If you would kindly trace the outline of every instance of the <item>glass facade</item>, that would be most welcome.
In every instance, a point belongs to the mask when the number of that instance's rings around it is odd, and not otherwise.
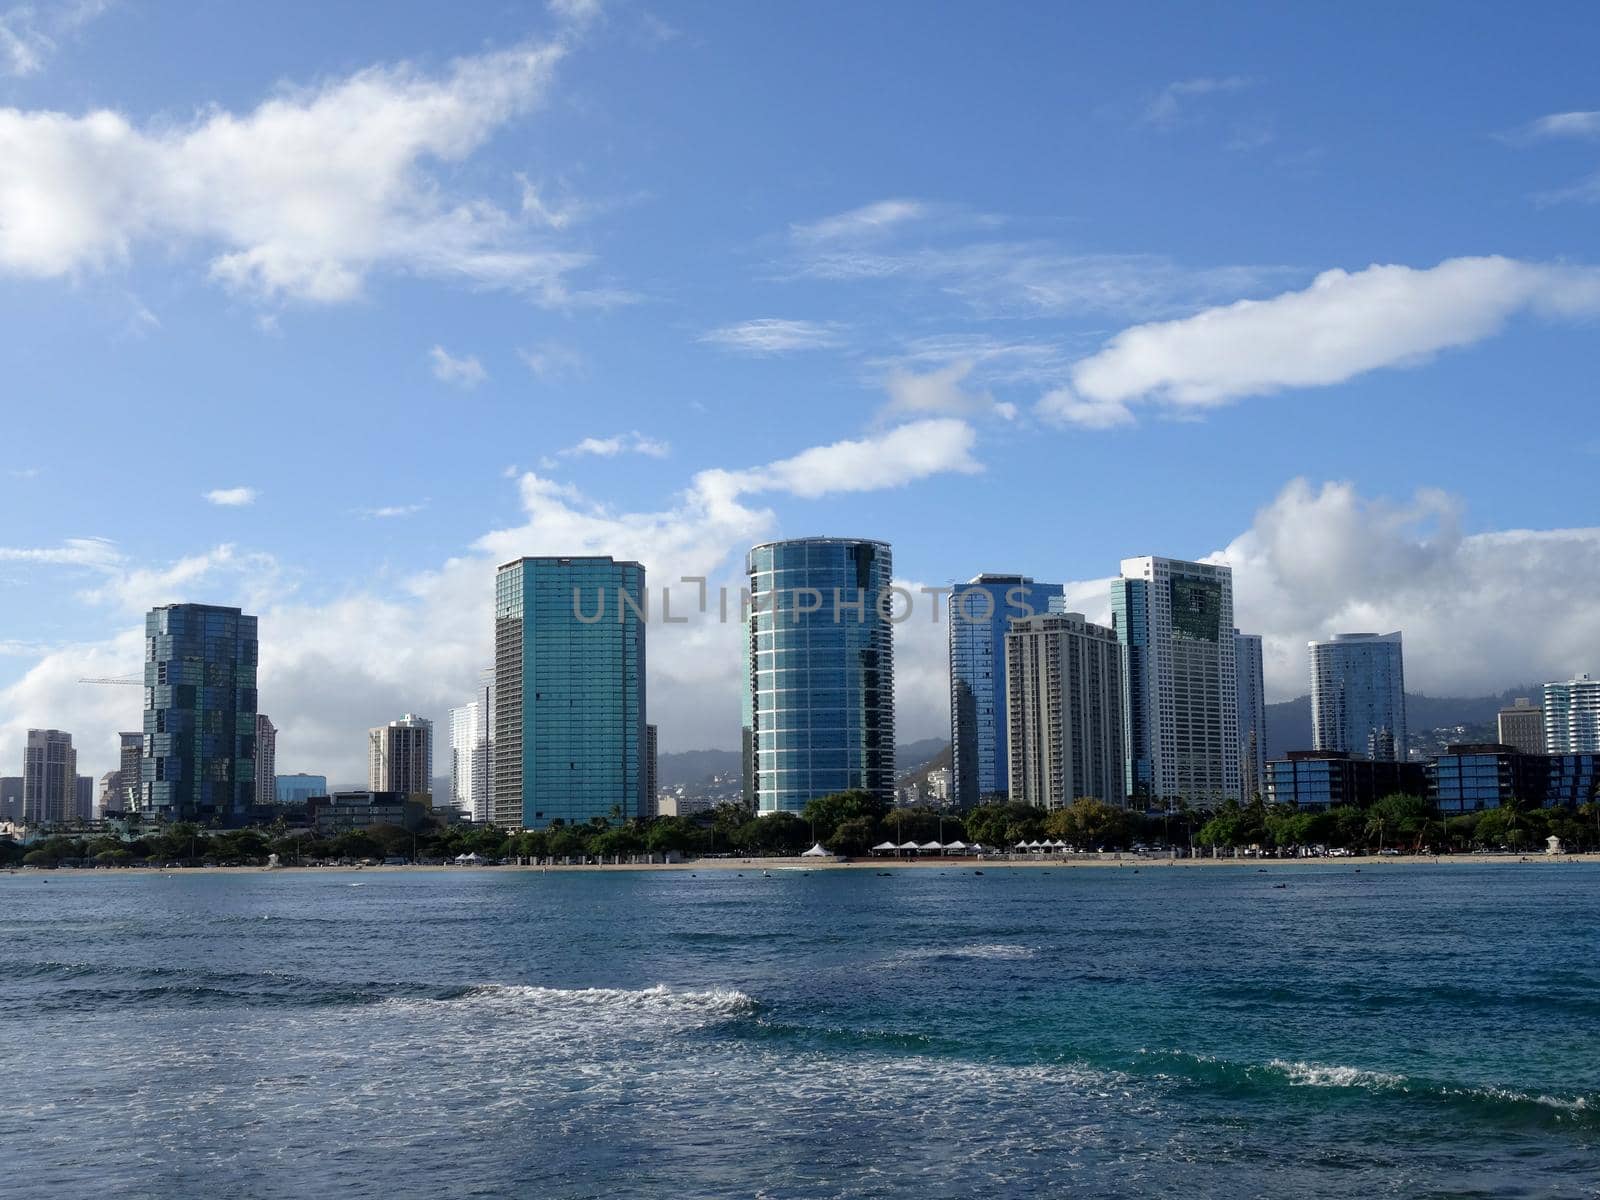
[[[1400,632],[1382,635],[1366,633],[1336,635],[1332,640],[1311,642],[1313,748],[1320,750],[1341,750],[1375,759],[1403,761],[1407,756],[1407,744],[1402,643]]]
[[[884,542],[812,537],[755,546],[747,556],[750,602],[746,625],[747,703],[747,791],[757,812],[800,811],[811,798],[859,788],[892,802],[894,789],[894,689],[892,616],[904,610],[893,608],[891,550]]]
[[[646,611],[645,569],[641,564],[593,556],[524,558],[500,567],[496,579],[493,782],[492,820],[498,825],[534,829],[636,818],[647,814],[645,669]]]
[[[247,822],[256,799],[257,619],[234,608],[179,603],[150,610],[146,619],[144,746],[140,762],[140,809],[166,818],[232,824]]]
[[[1553,754],[1591,753],[1600,752],[1600,682],[1584,673],[1569,681],[1547,683],[1544,688],[1544,724],[1547,752]]]
[[[302,805],[313,796],[328,796],[328,784],[325,776],[299,773],[287,775],[277,775],[275,781],[276,803],[287,805]]]
[[[956,807],[964,809],[1007,797],[1009,775],[1004,639],[1013,620],[1060,609],[1065,589],[1059,584],[1039,584],[1020,575],[983,574],[954,588],[948,606],[948,635],[953,787]]]

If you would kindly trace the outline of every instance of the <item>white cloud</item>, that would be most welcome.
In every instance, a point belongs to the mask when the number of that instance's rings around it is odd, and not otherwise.
[[[31,480],[37,478],[41,473],[41,468],[35,467],[27,467],[25,468],[12,468],[7,470],[6,473],[9,477],[21,480]]]
[[[1102,350],[1073,366],[1070,388],[1057,389],[1040,402],[1042,416],[1098,427],[1130,421],[1135,404],[1157,404],[1173,410],[1197,410],[1289,388],[1334,385],[1376,368],[1416,366],[1442,350],[1466,346],[1497,333],[1518,312],[1566,318],[1600,311],[1600,270],[1487,257],[1450,259],[1429,270],[1381,264],[1352,274],[1338,269],[1320,274],[1309,288],[1261,301],[1241,301],[1178,320],[1135,326],[1115,336]]]
[[[246,486],[216,489],[204,493],[204,498],[213,505],[229,507],[240,507],[252,505],[258,497],[257,489]]]
[[[759,354],[775,354],[837,346],[841,340],[838,330],[832,325],[803,320],[767,318],[753,320],[712,330],[702,335],[699,341],[746,353]]]
[[[354,298],[372,271],[398,271],[521,290],[542,304],[563,305],[597,297],[571,292],[565,278],[588,259],[539,239],[527,221],[483,197],[452,195],[444,173],[429,168],[466,161],[501,128],[539,103],[565,50],[561,44],[530,44],[456,61],[437,78],[408,65],[372,67],[315,88],[286,88],[247,113],[209,108],[189,124],[151,123],[142,128],[120,113],[102,109],[79,116],[43,110],[0,109],[0,272],[43,278],[72,276],[121,264],[142,245],[189,248],[210,256],[210,275],[232,289],[262,297],[336,303]]]
[[[427,501],[409,504],[382,506],[363,509],[359,511],[362,516],[374,519],[392,519],[401,518],[413,515],[426,509]]]
[[[125,613],[142,613],[158,605],[187,602],[229,604],[243,603],[254,610],[286,596],[293,590],[277,560],[269,554],[238,551],[232,544],[222,544],[202,553],[186,556],[161,567],[135,567],[127,566],[106,575],[102,583],[79,593],[79,599]]]
[[[929,206],[920,201],[905,199],[887,199],[812,222],[793,225],[790,230],[795,238],[808,242],[855,240],[876,237],[928,214]]]
[[[553,342],[548,342],[518,351],[519,356],[534,375],[545,380],[553,380],[571,376],[581,376],[586,371],[586,363],[582,354],[574,348]]]
[[[744,495],[778,491],[809,499],[833,493],[872,491],[899,486],[940,473],[978,473],[984,468],[971,454],[976,438],[972,427],[960,419],[942,418],[910,422],[875,436],[811,448],[791,458],[740,471],[708,470],[696,475],[696,490],[729,503]]]
[[[973,359],[960,359],[924,374],[901,369],[892,371],[884,383],[891,399],[884,412],[893,416],[921,413],[956,415],[990,413],[1009,420],[1017,414],[1013,405],[997,402],[987,390],[975,391],[962,386],[971,375],[975,364]]]
[[[1533,121],[1507,136],[1505,140],[1520,143],[1569,138],[1586,140],[1600,138],[1600,111],[1571,111],[1545,115]]]
[[[1408,689],[1435,695],[1482,695],[1518,684],[1570,677],[1576,670],[1594,670],[1600,638],[1600,609],[1592,601],[1600,586],[1600,528],[1462,533],[1460,499],[1426,488],[1404,503],[1362,497],[1347,481],[1317,485],[1297,478],[1257,515],[1251,527],[1213,557],[1234,567],[1236,609],[1241,628],[1266,634],[1270,690],[1279,698],[1305,694],[1309,676],[1305,642],[1340,632],[1399,629],[1404,633]]]
[[[67,538],[61,545],[53,547],[31,548],[0,547],[0,562],[16,562],[55,565],[82,566],[110,570],[122,563],[124,557],[110,538]]]
[[[640,454],[648,457],[663,458],[670,454],[670,445],[666,442],[650,438],[637,431],[607,437],[589,437],[572,446],[557,452],[560,457],[579,457],[583,456],[614,457],[623,454]]]
[[[0,12],[0,76],[9,75],[23,77],[39,73],[58,49],[60,40],[75,33],[110,7],[109,0],[39,0],[39,2],[18,4]]]
[[[487,372],[475,355],[458,358],[452,356],[442,346],[434,345],[429,352],[433,373],[436,379],[442,382],[470,390],[487,380]]]
[[[1219,93],[1235,92],[1251,86],[1253,81],[1240,76],[1193,78],[1170,83],[1151,99],[1144,112],[1144,120],[1148,123],[1166,126],[1176,123],[1182,113],[1184,105],[1192,98]]]

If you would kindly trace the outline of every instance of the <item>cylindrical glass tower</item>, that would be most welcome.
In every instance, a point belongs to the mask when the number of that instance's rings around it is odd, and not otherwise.
[[[890,618],[905,615],[905,600],[891,595],[892,557],[889,545],[878,541],[818,537],[768,543],[754,547],[747,556],[750,602],[746,625],[746,793],[759,813],[799,812],[810,799],[846,790],[865,789],[892,803],[895,783],[893,624]]]

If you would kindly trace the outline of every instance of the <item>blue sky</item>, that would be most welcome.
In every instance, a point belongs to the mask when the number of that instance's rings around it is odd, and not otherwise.
[[[0,765],[32,724],[73,728],[96,770],[109,766],[137,692],[76,686],[77,675],[135,672],[142,607],[181,598],[244,604],[263,614],[263,704],[285,728],[280,767],[356,775],[365,726],[413,710],[441,719],[486,659],[491,558],[587,550],[641,557],[660,583],[690,572],[731,579],[748,541],[823,531],[890,539],[903,580],[934,584],[999,569],[1070,582],[1092,616],[1120,557],[1156,553],[1233,561],[1241,622],[1266,633],[1272,694],[1303,692],[1305,638],[1356,626],[1406,629],[1411,683],[1439,694],[1487,690],[1594,667],[1599,433],[1593,428],[1600,108],[1593,72],[1600,15],[1574,4],[1512,19],[1496,5],[1367,9],[868,5],[392,5],[220,6],[42,2],[0,9],[0,376],[7,425],[0,502]],[[666,749],[737,744],[737,646],[728,631],[696,627],[652,643],[652,708]],[[901,638],[902,733],[922,737],[943,724],[941,631],[918,627]]]

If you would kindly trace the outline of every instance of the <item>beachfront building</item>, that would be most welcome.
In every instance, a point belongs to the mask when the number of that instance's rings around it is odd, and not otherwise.
[[[954,806],[963,809],[1006,798],[1009,777],[1005,664],[1005,639],[1013,618],[1024,618],[1062,607],[1064,588],[1059,584],[1041,584],[1023,575],[985,573],[953,588],[947,609],[952,763],[951,768]]]
[[[76,754],[70,733],[54,729],[29,729],[26,733],[23,770],[22,822],[31,825],[64,823],[75,819],[77,796]]]
[[[1140,806],[1178,801],[1211,804],[1240,795],[1240,756],[1231,569],[1226,566],[1147,556],[1122,560],[1120,577],[1111,584],[1112,624],[1124,649],[1125,777],[1128,795]]]
[[[1008,744],[1008,792],[1012,802],[1057,810],[1083,796],[1121,805],[1126,797],[1122,707],[1122,650],[1114,630],[1087,622],[1080,613],[1058,613],[1014,620],[1004,642]]]
[[[1423,764],[1369,759],[1341,751],[1289,751],[1285,758],[1266,763],[1266,801],[1270,803],[1314,812],[1346,804],[1365,807],[1377,800],[1396,793],[1417,796],[1425,795],[1428,783]]]
[[[1385,634],[1351,633],[1308,643],[1311,665],[1313,746],[1317,750],[1341,750],[1375,759],[1403,761],[1408,755],[1401,632]]]
[[[277,728],[266,714],[258,713],[256,717],[256,805],[264,808],[274,805],[276,801],[275,751]]]
[[[892,549],[884,542],[859,539],[816,537],[763,544],[750,549],[745,562],[751,606],[746,619],[744,720],[745,784],[747,801],[757,813],[799,812],[811,799],[856,788],[893,803],[895,787]]]
[[[1593,679],[1587,674],[1581,674],[1568,681],[1547,683],[1544,688],[1544,720],[1546,751],[1552,754],[1585,753],[1600,752],[1600,680]]]
[[[1533,705],[1529,697],[1518,697],[1511,706],[1500,709],[1497,715],[1497,735],[1499,743],[1509,745],[1526,754],[1541,754],[1546,752],[1546,745],[1543,708]]]
[[[658,771],[658,732],[656,724],[646,724],[645,764],[647,809],[645,816],[652,817],[658,816],[658,796],[659,792]]]
[[[450,803],[477,822],[488,822],[490,815],[493,762],[492,710],[493,706],[493,669],[484,670],[479,689],[473,701],[450,710]]]
[[[1240,766],[1241,800],[1250,804],[1265,792],[1266,738],[1263,641],[1260,635],[1241,633],[1235,629],[1234,639]]]
[[[432,750],[433,724],[431,720],[408,713],[400,719],[369,730],[369,790],[376,792],[391,792],[403,795],[432,795]]]
[[[499,567],[496,579],[492,797],[490,819],[500,827],[533,829],[641,817],[647,813],[645,648],[646,570],[639,562],[613,560],[610,556],[524,557]]]
[[[228,825],[246,823],[256,798],[257,618],[234,608],[196,604],[175,604],[153,608],[146,616],[145,711],[138,802],[140,810],[169,819]]]

